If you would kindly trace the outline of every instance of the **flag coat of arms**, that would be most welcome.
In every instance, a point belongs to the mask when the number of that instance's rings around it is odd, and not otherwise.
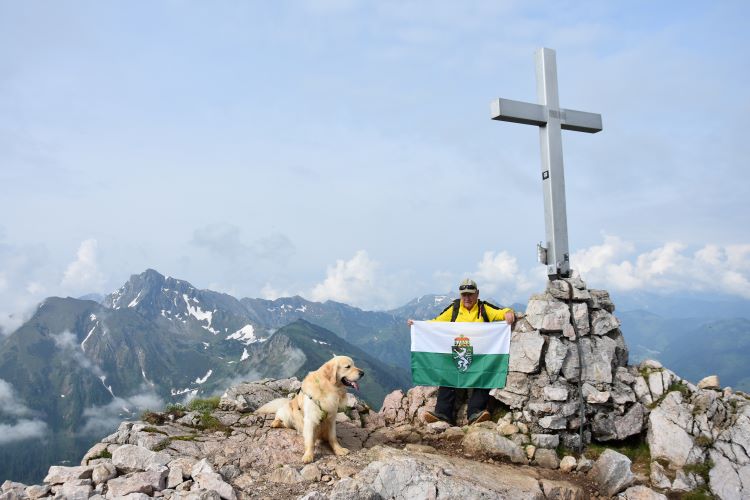
[[[504,322],[441,322],[415,321],[411,328],[411,360],[413,385],[439,386],[463,388],[501,388],[505,386],[508,368],[511,331],[510,325]]]

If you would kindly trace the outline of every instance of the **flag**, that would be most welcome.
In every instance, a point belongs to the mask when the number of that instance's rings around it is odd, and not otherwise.
[[[505,384],[508,367],[511,332],[510,325],[504,322],[439,322],[415,321],[411,328],[411,360],[413,385],[442,386],[464,388],[503,388]]]

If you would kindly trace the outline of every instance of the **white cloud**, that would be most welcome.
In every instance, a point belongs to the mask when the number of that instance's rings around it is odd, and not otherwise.
[[[0,414],[18,417],[30,415],[33,412],[19,399],[10,383],[0,378]]]
[[[14,423],[4,423],[0,424],[0,444],[32,438],[42,437],[47,431],[47,426],[45,422],[36,418],[20,418]],[[5,415],[12,418],[25,417],[32,416],[34,412],[25,405],[19,398],[15,392],[11,384],[0,378],[0,415]]]
[[[268,300],[273,300],[277,299],[281,297],[287,297],[292,295],[291,293],[285,290],[278,289],[271,284],[267,283],[261,288],[261,297]]]
[[[476,281],[480,289],[480,294],[485,298],[493,297],[499,300],[505,305],[517,300],[524,300],[528,297],[528,293],[539,287],[541,281],[535,269],[528,272],[522,272],[519,268],[517,259],[506,251],[496,252],[488,251],[483,254],[482,260],[478,263],[475,271],[466,275]]]
[[[49,335],[57,347],[71,356],[75,361],[76,365],[90,371],[97,377],[101,377],[104,373],[99,366],[87,358],[78,341],[76,335],[69,331],[64,331],[58,334]]]
[[[13,424],[0,424],[0,444],[4,444],[17,441],[34,438],[41,438],[47,431],[47,424],[41,420],[35,419],[33,420],[23,419]]]
[[[391,304],[392,296],[389,292],[389,287],[394,280],[380,272],[380,264],[370,259],[366,251],[360,250],[349,260],[337,260],[335,265],[327,268],[327,275],[324,281],[314,286],[310,294],[313,301],[333,300],[365,308],[383,307]]]
[[[164,407],[164,402],[156,393],[151,390],[145,390],[144,392],[125,398],[119,397],[115,398],[109,403],[105,405],[92,407],[84,409],[82,416],[86,421],[80,431],[80,435],[96,434],[100,434],[114,431],[122,420],[136,416],[147,409],[158,411]]]
[[[87,239],[81,243],[77,252],[76,260],[70,263],[65,271],[61,284],[62,287],[73,292],[84,292],[99,291],[105,280],[104,276],[99,269],[97,258],[97,254],[98,244],[96,239]]]
[[[661,293],[684,292],[702,292],[728,294],[750,299],[750,244],[719,246],[711,243],[691,252],[685,244],[678,242],[668,242],[657,248],[635,255],[633,244],[613,236],[605,236],[605,243],[574,253],[571,259],[572,266],[592,286],[624,291],[647,290]]]

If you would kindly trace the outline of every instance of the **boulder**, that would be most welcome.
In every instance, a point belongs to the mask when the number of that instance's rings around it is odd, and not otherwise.
[[[630,469],[631,462],[629,458],[611,449],[606,449],[596,461],[588,476],[597,483],[599,491],[602,495],[613,496],[631,485],[636,480]]]
[[[612,383],[616,342],[608,337],[584,337],[579,340],[581,347],[584,367],[582,380],[593,384],[602,383]],[[569,348],[562,367],[563,376],[569,381],[577,381],[579,376],[578,355],[576,346],[572,343]]]
[[[256,410],[266,403],[270,401],[284,396],[278,385],[276,387],[270,386],[261,382],[245,382],[232,387],[225,392],[222,396],[219,403],[219,409],[226,411],[247,412],[252,412]],[[300,386],[302,384],[297,382]]]
[[[73,481],[79,479],[91,479],[93,467],[89,466],[77,466],[73,467],[57,466],[51,466],[48,471],[48,473],[42,482],[52,485],[55,484],[60,484]]]
[[[567,473],[575,470],[577,465],[577,461],[575,457],[568,455],[561,459],[559,466],[560,470]]]
[[[697,385],[698,389],[717,389],[717,390],[721,389],[719,378],[717,375],[710,375],[700,380]]]
[[[542,448],[555,449],[559,445],[560,441],[559,435],[553,434],[531,434],[531,440],[532,444],[538,448]]]
[[[538,371],[540,363],[540,359],[544,342],[544,338],[537,331],[525,333],[513,332],[510,345],[510,352],[509,371],[513,372],[530,373]]]
[[[587,498],[584,490],[580,486],[562,481],[555,481],[548,479],[540,479],[540,484],[544,494],[544,498],[548,499],[571,500],[583,500]]]
[[[107,482],[108,494],[113,497],[121,497],[133,493],[142,493],[150,495],[155,491],[162,491],[166,486],[166,480],[168,472],[168,467],[162,467],[158,470],[153,470],[142,472],[136,472],[132,473],[112,479]]]
[[[678,392],[670,392],[664,399],[649,415],[649,424],[647,439],[652,459],[662,459],[667,460],[676,467],[682,467],[687,464],[698,463],[702,457],[702,451],[695,444],[691,436],[685,429],[692,427],[692,412],[682,404],[682,395]]]
[[[538,466],[549,469],[556,469],[560,466],[560,461],[555,450],[551,449],[540,448],[536,450],[534,458],[535,461]]]
[[[591,317],[592,334],[599,336],[605,335],[619,328],[621,325],[620,321],[612,314],[604,310],[596,310],[592,312]]]
[[[224,481],[220,474],[214,472],[205,471],[196,473],[193,477],[199,488],[207,490],[212,490],[218,493],[221,498],[225,500],[236,500],[236,495],[231,485]]]
[[[465,452],[472,455],[489,458],[505,458],[510,460],[515,463],[526,463],[526,457],[524,452],[519,445],[508,439],[499,435],[496,431],[479,427],[471,427],[462,442],[463,447]]]
[[[656,492],[644,485],[636,485],[638,486],[633,486],[627,489],[616,498],[626,500],[667,500],[666,496],[660,493]]]
[[[172,459],[167,453],[161,452],[155,452],[139,446],[126,444],[116,449],[112,455],[112,464],[119,470],[126,473],[140,471],[144,471],[154,467],[166,466]]]

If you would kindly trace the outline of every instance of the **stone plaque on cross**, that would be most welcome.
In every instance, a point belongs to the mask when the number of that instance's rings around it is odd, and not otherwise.
[[[562,149],[561,129],[592,133],[602,131],[602,115],[560,108],[558,90],[555,51],[546,47],[535,51],[538,104],[515,101],[506,99],[495,99],[491,104],[491,119],[539,126],[540,133],[542,177],[545,213],[546,247],[539,245],[538,252],[540,262],[546,265],[549,278],[554,279],[570,276],[570,263],[568,242]]]

